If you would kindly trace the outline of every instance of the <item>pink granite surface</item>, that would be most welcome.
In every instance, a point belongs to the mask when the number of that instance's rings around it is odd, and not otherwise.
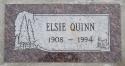
[[[28,4],[30,5],[24,4],[7,4],[5,8],[5,44],[4,57],[4,61],[7,62],[81,62],[79,63],[86,62],[117,62],[121,60],[121,30],[120,13],[120,5],[118,4],[74,4],[48,4]],[[111,47],[110,45],[111,51],[109,52],[48,52],[37,49],[32,49],[18,50],[14,50],[15,41],[15,37],[14,30],[15,32],[15,27],[14,23],[17,16],[21,11],[26,11],[31,13],[49,14],[109,14],[110,26],[110,41]]]

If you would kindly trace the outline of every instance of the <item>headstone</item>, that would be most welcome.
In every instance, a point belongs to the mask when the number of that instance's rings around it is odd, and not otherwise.
[[[8,62],[58,62],[116,62],[121,60],[121,44],[121,33],[120,14],[120,5],[118,4],[73,4],[75,5],[67,4],[19,4],[21,5],[15,4],[7,4],[5,10],[5,61]]]

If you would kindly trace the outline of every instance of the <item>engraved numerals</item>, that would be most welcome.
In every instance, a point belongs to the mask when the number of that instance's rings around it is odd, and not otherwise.
[[[58,42],[62,43],[63,41],[63,37],[49,37],[49,43],[58,43]]]
[[[91,36],[89,37],[78,37],[78,43],[87,42],[93,42],[93,37]]]
[[[78,43],[91,42],[92,43],[94,40],[93,40],[93,36],[90,36],[90,37],[77,37],[77,39],[73,39],[72,37],[71,39],[67,39],[67,40],[69,40],[69,41],[74,41],[77,40]],[[49,43],[63,43],[65,38],[66,39],[66,38],[63,37],[48,37],[49,40],[48,41]],[[72,40],[71,40],[72,39]]]

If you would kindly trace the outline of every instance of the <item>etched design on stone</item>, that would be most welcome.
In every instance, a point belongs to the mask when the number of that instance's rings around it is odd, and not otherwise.
[[[89,43],[90,44],[94,44],[92,45],[87,45],[88,43],[87,42],[85,47],[84,45],[83,47],[82,43],[78,43],[73,39],[75,38],[69,38],[67,36],[71,33],[73,33],[70,31],[66,32],[64,35],[62,35],[63,32],[59,34],[57,34],[58,36],[61,35],[69,39],[66,40],[69,40],[65,42],[65,45],[58,46],[60,45],[58,45],[59,43],[56,44],[52,43],[53,46],[51,46],[46,42],[47,38],[46,37],[54,35],[55,36],[56,36],[55,33],[57,32],[52,33],[52,34],[53,35],[49,35],[47,34],[51,34],[51,32],[46,32],[48,33],[42,32],[45,33],[45,36],[42,35],[43,37],[42,38],[37,36],[39,36],[38,34],[40,34],[40,35],[41,36],[41,34],[42,33],[37,33],[43,31],[43,30],[42,29],[44,29],[45,29],[45,24],[41,24],[41,23],[36,25],[36,23],[39,23],[41,19],[40,18],[39,16],[43,16],[43,15],[41,14],[33,14],[23,11],[25,12],[22,12],[18,14],[16,19],[15,22],[15,34],[16,38],[15,45],[15,50],[18,49],[28,49],[26,48],[30,49],[35,48],[46,51],[53,52],[74,52],[79,51],[77,52],[86,51],[84,52],[89,51],[93,51],[91,52],[96,51],[96,52],[101,51],[110,51],[110,39],[108,20],[108,14],[88,14],[83,15],[82,16],[86,17],[85,15],[90,16],[98,16],[100,15],[100,19],[103,15],[102,19],[106,19],[107,20],[103,23],[102,24],[105,24],[105,27],[101,26],[100,27],[98,26],[101,25],[101,23],[97,22],[99,23],[97,27],[96,25],[96,28],[99,28],[100,32],[96,34],[95,34],[96,32],[89,33],[89,31],[85,33],[82,33],[85,35],[82,35],[81,31],[80,33],[76,32],[75,34],[79,33],[78,34],[78,36],[80,35],[90,37],[89,34],[93,35],[95,39],[96,40],[92,43]],[[41,30],[36,28],[37,27],[39,26],[37,25],[41,25],[41,26],[39,27],[43,28],[41,29]],[[99,20],[98,18],[97,20],[91,20],[94,22]],[[50,15],[46,15],[45,13],[44,16],[47,16],[48,16],[47,19]],[[41,41],[40,39],[44,40],[42,41],[43,43],[38,42]],[[73,18],[72,17],[68,17],[69,18],[71,18],[69,21],[71,21],[71,19]],[[76,17],[78,18],[82,15],[80,15],[78,16]],[[71,45],[66,45],[67,44],[73,44]],[[63,14],[63,16],[67,15],[65,14]],[[104,28],[104,31],[101,29]],[[75,14],[74,14],[75,16],[77,15]],[[55,16],[53,15],[51,15],[51,16]],[[65,17],[61,17],[64,18],[65,18]],[[57,20],[59,19],[58,17]],[[74,45],[77,44],[79,45]],[[94,19],[94,17],[92,18]],[[68,22],[67,24],[69,24]],[[69,33],[67,32],[71,32]],[[72,35],[70,36],[72,37]],[[51,19],[50,20],[51,22]],[[100,34],[102,35],[99,35]],[[70,42],[71,41],[73,42]],[[45,46],[46,45],[48,46]]]
[[[16,38],[15,45],[16,43],[15,48],[16,49],[23,49],[30,48],[28,49],[33,48],[40,48],[44,50],[46,50],[44,48],[40,47],[39,43],[37,46],[35,42],[38,40],[35,39],[33,27],[33,23],[35,22],[33,14],[31,14],[27,12],[23,11],[25,12],[20,13],[17,18],[15,24],[16,26],[15,31],[16,29],[15,34]]]

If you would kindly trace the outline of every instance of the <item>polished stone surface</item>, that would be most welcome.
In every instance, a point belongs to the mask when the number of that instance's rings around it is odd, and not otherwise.
[[[49,4],[37,5],[24,5],[22,4],[18,5],[14,4],[16,5],[6,5],[5,16],[5,58],[4,56],[5,62],[116,62],[121,60],[121,50],[120,46],[121,42],[121,32],[120,15],[120,5],[118,4],[88,4],[84,5],[78,4],[74,5],[64,4],[53,4],[47,5]],[[26,11],[31,13],[42,14],[109,14],[110,26],[110,47],[111,51],[109,52],[50,52],[42,51],[38,49],[34,49],[18,50],[14,50],[15,42],[15,33],[14,35],[15,29],[15,20],[18,14],[23,11]]]

